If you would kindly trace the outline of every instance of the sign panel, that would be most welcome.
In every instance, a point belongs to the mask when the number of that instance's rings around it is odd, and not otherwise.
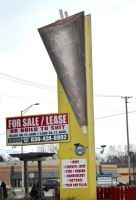
[[[112,179],[112,174],[97,174],[97,184],[112,184],[113,180]]]
[[[6,118],[6,128],[7,144],[8,146],[19,145],[28,145],[32,144],[51,143],[65,142],[69,141],[69,124],[68,113],[61,113],[57,114],[53,114],[25,116],[16,117]]]
[[[30,178],[34,178],[34,173],[30,173],[29,176]]]
[[[73,159],[68,160],[62,160],[62,188],[86,188],[88,186],[87,183],[87,166],[86,159]]]

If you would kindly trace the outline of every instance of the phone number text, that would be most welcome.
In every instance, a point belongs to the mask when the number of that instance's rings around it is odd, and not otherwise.
[[[27,138],[23,137],[22,140],[23,138],[23,143],[34,142],[42,142],[55,141],[59,141],[68,140],[68,135],[67,134],[64,134],[60,135],[51,135],[41,136],[29,137],[30,138],[25,137]]]

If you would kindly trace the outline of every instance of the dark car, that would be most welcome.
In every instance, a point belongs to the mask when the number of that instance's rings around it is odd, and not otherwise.
[[[120,182],[115,186],[127,186],[127,184],[122,182]]]
[[[47,191],[50,189],[55,187],[56,186],[60,186],[60,181],[57,179],[49,179],[44,183],[43,184],[43,188],[46,192]]]
[[[48,179],[44,184],[43,182],[43,186],[48,186],[46,185],[51,186],[56,186],[60,185],[60,181],[57,179]]]

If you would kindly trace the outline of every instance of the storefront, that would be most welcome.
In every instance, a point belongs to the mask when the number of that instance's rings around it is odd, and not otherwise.
[[[21,172],[17,172],[13,174],[12,179],[13,187],[21,187],[22,185],[22,174]],[[46,180],[51,179],[59,179],[59,172],[42,172],[42,182],[44,183]],[[28,175],[29,179],[28,177],[28,182],[30,188],[33,184],[38,182],[38,172],[29,172]],[[33,178],[30,178],[30,174],[33,174]]]

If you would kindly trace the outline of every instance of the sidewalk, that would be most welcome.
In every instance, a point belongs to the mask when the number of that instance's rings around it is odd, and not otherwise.
[[[7,200],[19,199],[22,200],[20,199],[24,200],[24,193],[23,193],[21,188],[10,188],[12,189],[8,192],[8,196]],[[53,190],[54,189],[50,190],[47,192],[44,191],[44,195],[43,199],[47,199],[54,200],[53,194]],[[29,193],[31,189],[32,188],[29,188]]]

